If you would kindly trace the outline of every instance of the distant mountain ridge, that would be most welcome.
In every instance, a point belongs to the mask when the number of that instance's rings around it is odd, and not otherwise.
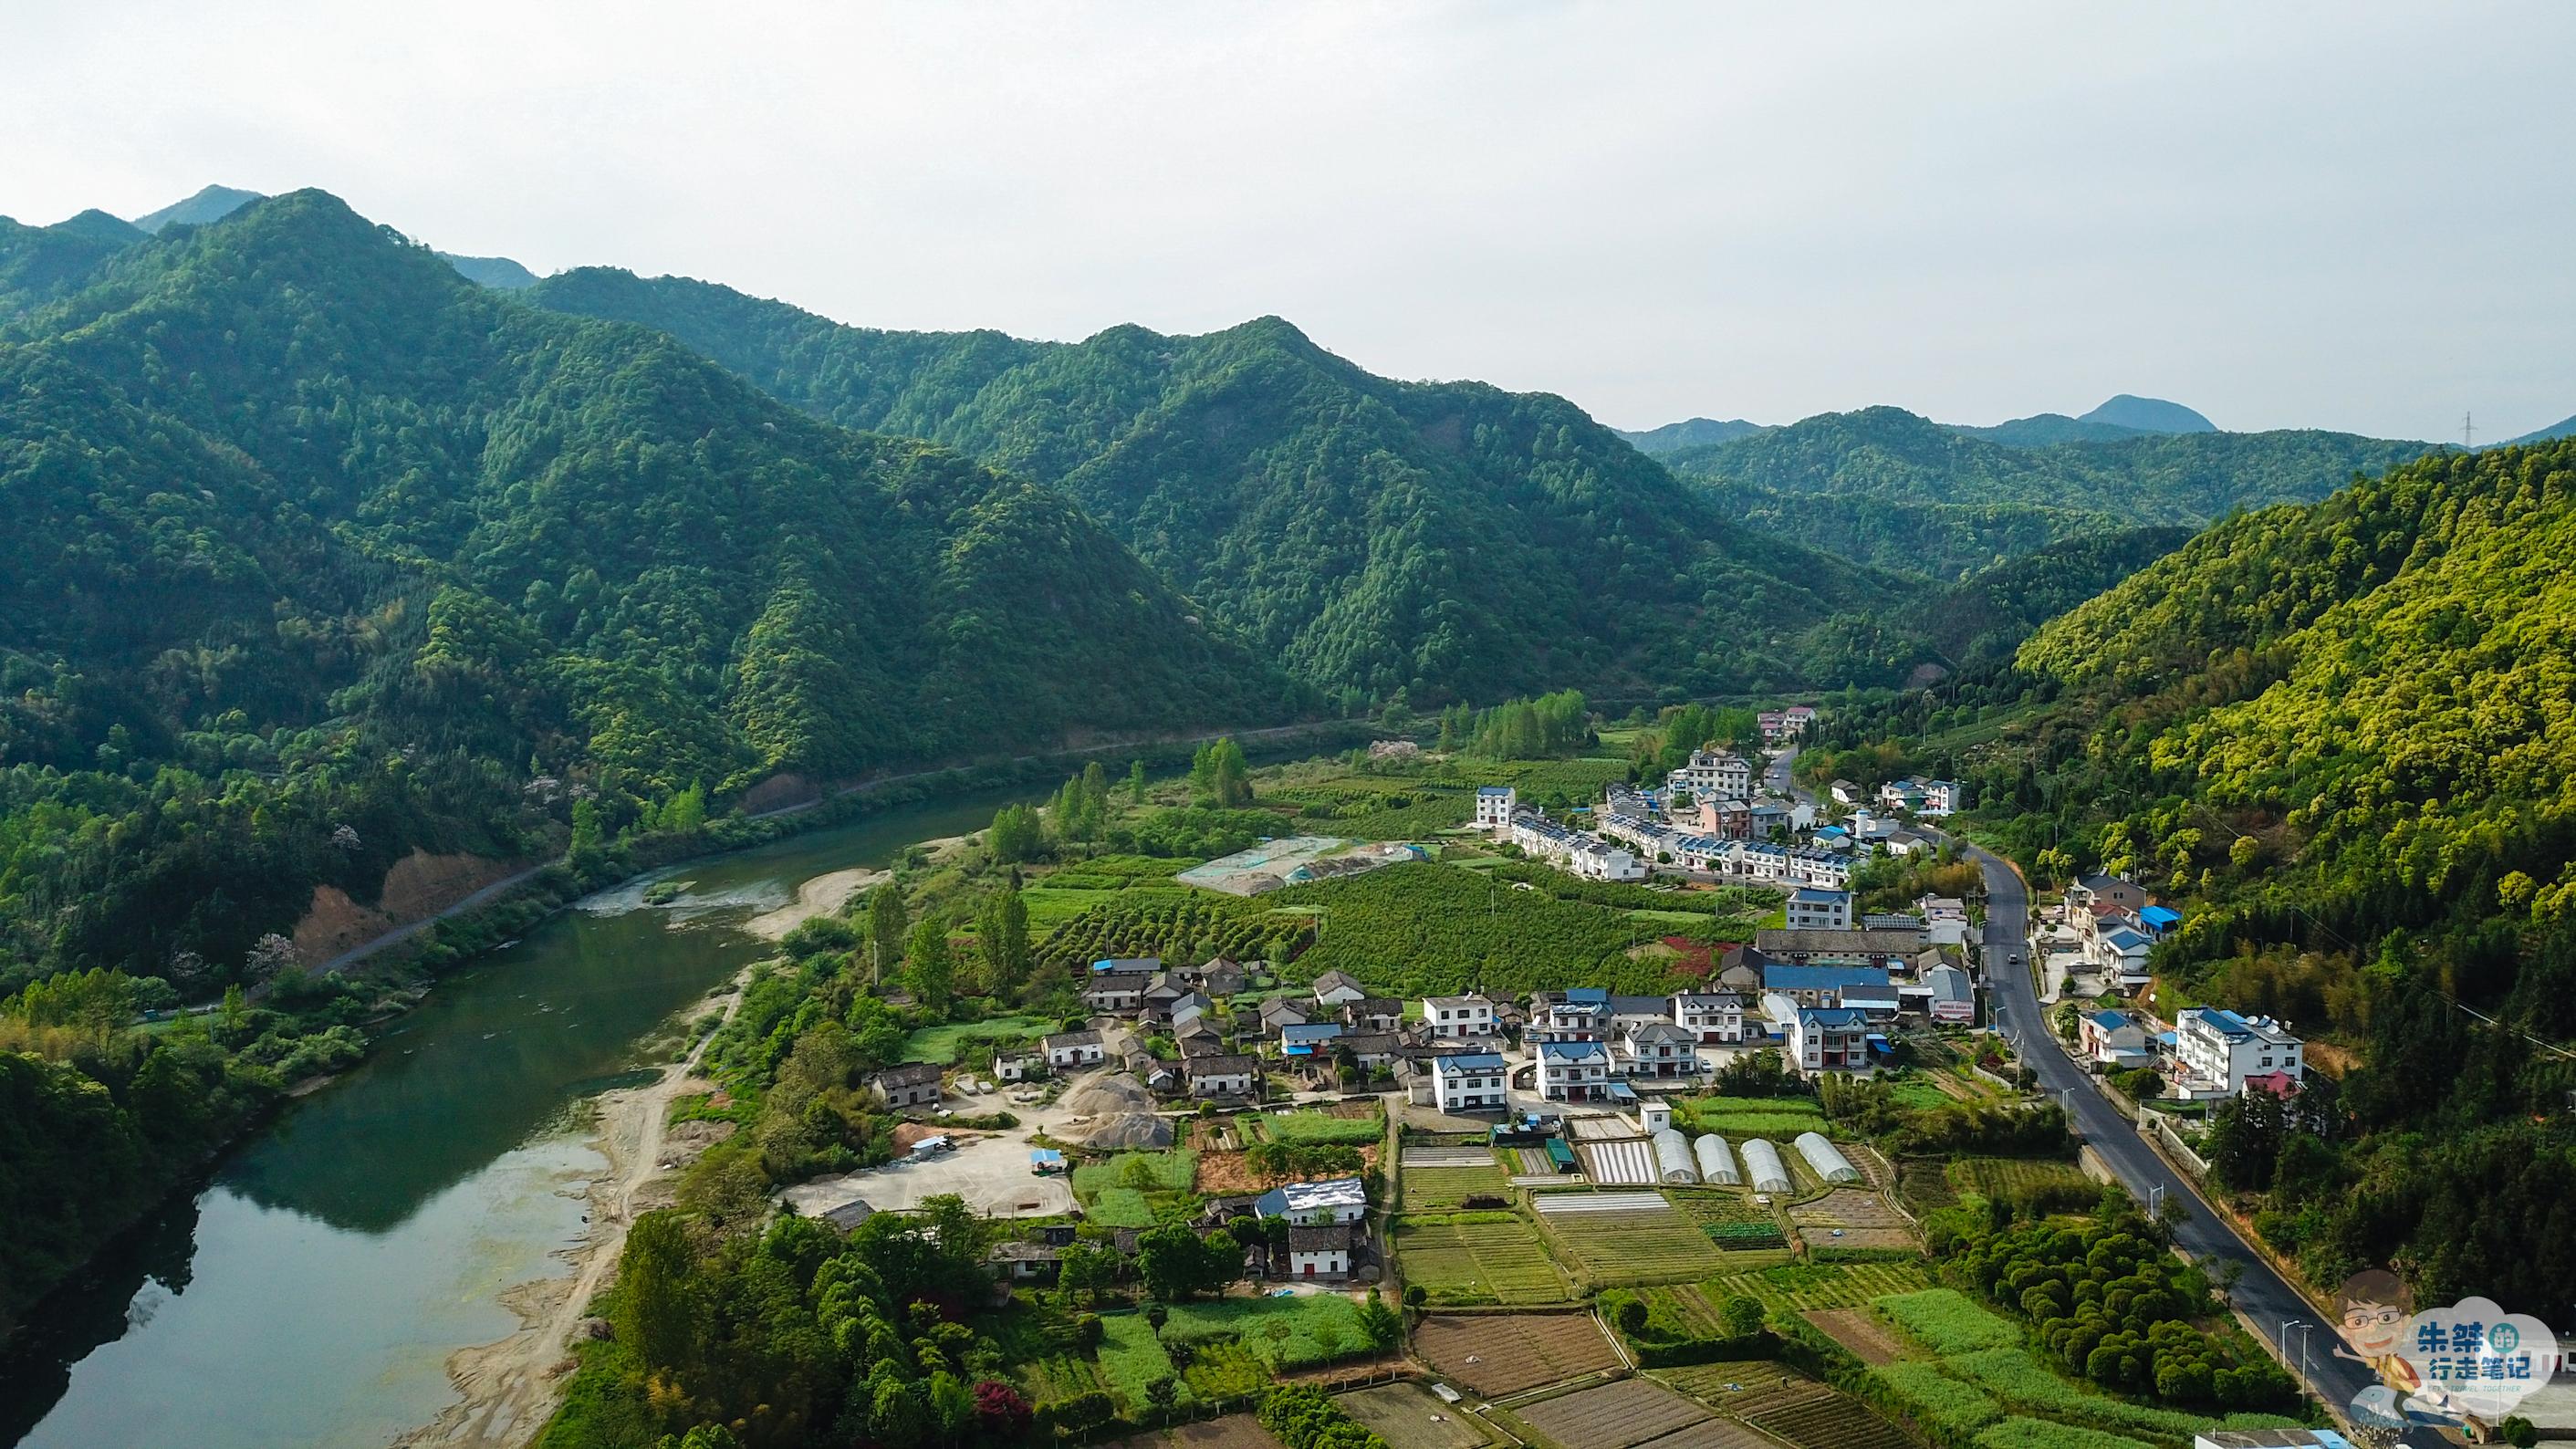
[[[211,184],[187,198],[132,220],[127,243],[157,234],[172,225],[203,225],[226,218],[253,202],[266,199],[263,193]],[[464,256],[439,251],[435,254],[478,285],[504,290],[520,290],[534,285],[539,277],[521,264],[509,258]],[[106,213],[84,212],[83,217],[104,217]],[[5,281],[0,281],[0,299],[6,296]]]
[[[1618,436],[1640,451],[1655,456],[1690,447],[1720,443],[1761,431],[1765,426],[1740,419],[1722,420],[1699,417],[1643,431],[1614,430]]]
[[[2501,446],[2528,445],[2576,435],[2576,414],[2555,423],[2508,440]]]

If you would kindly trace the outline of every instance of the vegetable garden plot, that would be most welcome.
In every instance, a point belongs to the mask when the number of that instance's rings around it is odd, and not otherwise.
[[[1912,1443],[1903,1432],[1856,1401],[1836,1392],[1796,1405],[1766,1411],[1746,1421],[1799,1449],[1912,1449]]]
[[[1913,1226],[1903,1213],[1877,1191],[1840,1186],[1816,1199],[1792,1205],[1787,1212],[1810,1247],[1910,1248],[1916,1245]]]
[[[1634,1449],[1776,1449],[1772,1442],[1744,1425],[1721,1419],[1709,1418],[1638,1445]]]
[[[1694,1219],[1715,1246],[1728,1250],[1783,1249],[1786,1245],[1785,1231],[1771,1206],[1754,1203],[1745,1194],[1723,1190],[1674,1193],[1671,1201]]]
[[[1905,1336],[1867,1309],[1808,1310],[1805,1318],[1868,1365],[1875,1366],[1887,1364],[1905,1356],[1911,1344]]]
[[[1512,1414],[1564,1449],[1625,1449],[1710,1418],[1706,1408],[1667,1388],[1644,1379],[1627,1379],[1518,1407]]]
[[[1769,1360],[1745,1360],[1652,1371],[1652,1376],[1727,1414],[1743,1418],[1831,1396],[1834,1391],[1784,1365]]]
[[[1619,1367],[1621,1360],[1589,1313],[1430,1315],[1415,1330],[1414,1345],[1417,1356],[1461,1388],[1486,1398],[1505,1395]]]
[[[1393,1449],[1477,1449],[1492,1439],[1480,1422],[1467,1415],[1461,1406],[1446,1405],[1423,1384],[1403,1382],[1342,1394],[1334,1401],[1355,1420],[1377,1433]]]
[[[1530,1225],[1516,1215],[1496,1212],[1429,1218],[1399,1217],[1392,1236],[1400,1271],[1408,1285],[1421,1286],[1434,1305],[1536,1304],[1562,1302],[1568,1295],[1568,1285]]]
[[[1723,1275],[1708,1285],[1713,1293],[1742,1293],[1762,1301],[1769,1308],[1803,1313],[1809,1310],[1865,1306],[1886,1295],[1911,1293],[1929,1286],[1929,1275],[1924,1265],[1907,1262],[1835,1264],[1786,1264],[1756,1271]]]
[[[1457,1166],[1418,1168],[1407,1164],[1400,1168],[1399,1205],[1406,1212],[1455,1210],[1470,1198],[1485,1196],[1502,1197],[1508,1193],[1508,1180],[1502,1168],[1494,1163],[1488,1153],[1481,1166]]]
[[[1706,1276],[1718,1261],[1709,1240],[1690,1219],[1653,1193],[1538,1194],[1533,1200],[1547,1232],[1590,1287],[1683,1282]]]
[[[1576,1148],[1591,1182],[1606,1186],[1642,1186],[1659,1182],[1656,1160],[1648,1142],[1640,1138],[1619,1141],[1583,1143]]]
[[[1491,1149],[1480,1146],[1406,1146],[1401,1150],[1399,1164],[1405,1168],[1494,1168],[1497,1164]]]

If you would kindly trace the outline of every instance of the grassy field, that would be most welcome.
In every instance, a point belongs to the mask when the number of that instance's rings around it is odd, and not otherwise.
[[[1091,1221],[1110,1227],[1150,1228],[1187,1201],[1195,1176],[1198,1155],[1185,1149],[1166,1152],[1123,1153],[1105,1160],[1084,1163],[1074,1169],[1070,1185]]]
[[[1500,1165],[1484,1168],[1461,1168],[1451,1167],[1401,1169],[1400,1207],[1407,1213],[1456,1210],[1470,1196],[1503,1196],[1509,1193],[1508,1175]]]
[[[1981,1390],[1948,1376],[1935,1364],[1914,1359],[1874,1366],[1869,1373],[1910,1405],[1915,1418],[1933,1428],[1956,1434],[1971,1434],[2005,1417],[2000,1403]]]
[[[1197,1346],[1233,1340],[1269,1373],[1325,1365],[1371,1351],[1355,1303],[1339,1294],[1309,1294],[1286,1298],[1226,1299],[1212,1302],[1171,1305],[1163,1337]]]
[[[1919,1291],[1891,1293],[1875,1300],[1871,1306],[1936,1355],[1947,1356],[2018,1345],[2022,1335],[2015,1325],[1982,1307],[1964,1294],[1950,1288],[1929,1288]]]
[[[1433,1305],[1464,1306],[1537,1304],[1564,1301],[1569,1287],[1528,1222],[1512,1213],[1484,1212],[1442,1217],[1396,1219],[1392,1237],[1405,1283],[1422,1286]]]
[[[1442,1403],[1424,1384],[1400,1382],[1341,1395],[1335,1401],[1346,1413],[1384,1438],[1390,1449],[1476,1449],[1491,1439],[1479,1422]]]
[[[1789,1312],[1865,1306],[1882,1297],[1924,1289],[1929,1283],[1928,1269],[1918,1263],[1793,1264],[1726,1275],[1707,1285],[1715,1293],[1741,1293],[1763,1302],[1766,1308]]]
[[[2059,1161],[1988,1157],[1970,1157],[1951,1160],[1946,1175],[1955,1193],[2006,1201],[2036,1201],[2046,1205],[2071,1206],[2090,1202],[2099,1195],[2100,1187],[2074,1164]]]
[[[1720,1133],[1738,1152],[1744,1140],[1757,1137],[1769,1139],[1782,1150],[1783,1160],[1795,1168],[1791,1139],[1808,1130],[1833,1135],[1820,1105],[1806,1098],[1744,1098],[1711,1096],[1678,1099],[1674,1104],[1676,1121],[1693,1131]]]
[[[1097,1347],[1094,1360],[1102,1383],[1133,1412],[1147,1406],[1146,1386],[1161,1378],[1179,1376],[1166,1351],[1144,1315],[1133,1312],[1103,1316],[1103,1339]],[[1184,1384],[1183,1397],[1189,1396]]]
[[[1690,1216],[1668,1204],[1646,1211],[1557,1213],[1542,1217],[1545,1232],[1583,1281],[1593,1287],[1685,1282],[1705,1276],[1717,1261],[1712,1243]]]
[[[1031,1016],[1008,1016],[967,1023],[953,1023],[923,1028],[910,1034],[904,1044],[904,1061],[945,1065],[956,1063],[970,1042],[1025,1042],[1059,1029],[1061,1023],[1057,1019]]]
[[[1386,1131],[1383,1119],[1376,1111],[1363,1116],[1347,1116],[1319,1109],[1303,1109],[1281,1113],[1253,1115],[1251,1119],[1263,1136],[1272,1141],[1307,1144],[1369,1144],[1382,1140]]]

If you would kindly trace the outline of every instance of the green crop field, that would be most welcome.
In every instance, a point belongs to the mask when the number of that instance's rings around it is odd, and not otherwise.
[[[1103,1316],[1103,1338],[1093,1358],[1102,1381],[1132,1412],[1147,1406],[1146,1387],[1153,1382],[1176,1373],[1168,1354],[1143,1314],[1130,1312]]]
[[[2014,1203],[2034,1203],[2043,1209],[2078,1210],[2098,1197],[2101,1188],[2074,1164],[2061,1161],[1991,1157],[1966,1157],[1950,1161],[1946,1174],[1954,1192]]]
[[[1978,1449],[2149,1449],[2139,1441],[2123,1436],[2042,1420],[2016,1416],[2005,1419],[1978,1433],[1974,1441]]]
[[[1701,1287],[1691,1284],[1645,1286],[1634,1291],[1648,1308],[1649,1324],[1667,1338],[1713,1338],[1726,1336],[1727,1328],[1713,1301]]]
[[[1860,1307],[1886,1295],[1905,1293],[1924,1288],[1930,1280],[1923,1264],[1911,1262],[1791,1264],[1722,1276],[1707,1285],[1712,1292],[1745,1294],[1765,1303],[1766,1308],[1801,1313],[1809,1310]]]
[[[1400,1169],[1400,1207],[1407,1213],[1457,1210],[1469,1196],[1506,1196],[1510,1191],[1507,1174],[1499,1164],[1484,1168],[1459,1168],[1453,1167]]]
[[[1189,1191],[1195,1180],[1197,1154],[1184,1150],[1122,1153],[1104,1160],[1083,1163],[1072,1172],[1071,1184],[1078,1197],[1112,1185],[1171,1191]],[[1134,1164],[1143,1163],[1146,1169],[1141,1179],[1131,1180]]]
[[[1307,1144],[1368,1144],[1383,1140],[1386,1125],[1377,1113],[1358,1117],[1344,1116],[1317,1109],[1305,1109],[1275,1114],[1256,1114],[1252,1119],[1261,1133],[1271,1141]]]
[[[1932,1428],[1954,1435],[1968,1435],[2005,1417],[1999,1403],[1983,1391],[1944,1374],[1934,1363],[1909,1360],[1873,1366],[1868,1372],[1909,1405],[1915,1418]]]
[[[1746,1194],[1724,1189],[1714,1190],[1668,1192],[1667,1197],[1695,1220],[1714,1247],[1734,1253],[1785,1250],[1787,1241],[1777,1214],[1767,1205],[1753,1203]]]
[[[1089,1200],[1085,1213],[1090,1222],[1107,1227],[1150,1228],[1156,1226],[1160,1219],[1148,1194],[1126,1186],[1099,1189]]]
[[[1938,1356],[1947,1356],[2019,1345],[2023,1337],[2017,1327],[1960,1292],[1947,1288],[1929,1288],[1918,1291],[1893,1291],[1872,1301],[1871,1307]]]
[[[1163,1338],[1199,1346],[1236,1342],[1270,1373],[1319,1366],[1370,1351],[1371,1346],[1361,1326],[1356,1302],[1340,1294],[1322,1293],[1280,1298],[1263,1297],[1170,1305]]]
[[[1543,1216],[1544,1230],[1579,1276],[1591,1287],[1687,1282],[1707,1275],[1719,1262],[1712,1243],[1690,1216],[1668,1205],[1644,1212],[1564,1213]]]
[[[1710,1096],[1678,1099],[1674,1104],[1676,1121],[1696,1132],[1715,1132],[1726,1138],[1732,1148],[1739,1150],[1744,1140],[1757,1137],[1771,1139],[1782,1151],[1783,1160],[1795,1168],[1791,1139],[1807,1130],[1833,1135],[1830,1124],[1818,1103],[1806,1098],[1750,1098]]]
[[[1422,1286],[1433,1305],[1453,1306],[1555,1303],[1569,1297],[1568,1284],[1528,1222],[1512,1213],[1480,1212],[1441,1217],[1402,1216],[1396,1220],[1392,1239],[1405,1283]]]
[[[904,1061],[949,1065],[959,1060],[969,1042],[1025,1042],[1059,1029],[1058,1019],[1029,1016],[1005,1016],[975,1022],[943,1024],[918,1030],[908,1036],[903,1046]]]

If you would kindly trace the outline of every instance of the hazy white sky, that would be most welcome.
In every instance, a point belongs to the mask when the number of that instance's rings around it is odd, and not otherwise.
[[[2397,436],[2455,438],[2465,409],[2491,439],[2576,412],[2576,4],[1764,4],[685,4],[454,0],[433,7],[267,0],[0,0],[0,213],[44,223],[91,205],[133,216],[215,181],[270,192],[315,185],[444,250],[513,256],[541,271],[594,262],[710,278],[856,323],[1077,338],[1122,321],[1195,332],[1274,312],[1373,371],[1561,391],[1621,427],[1705,414],[1770,421],[1886,401],[1959,422],[2086,408],[2116,390],[2175,397],[2228,427],[2323,426]]]

